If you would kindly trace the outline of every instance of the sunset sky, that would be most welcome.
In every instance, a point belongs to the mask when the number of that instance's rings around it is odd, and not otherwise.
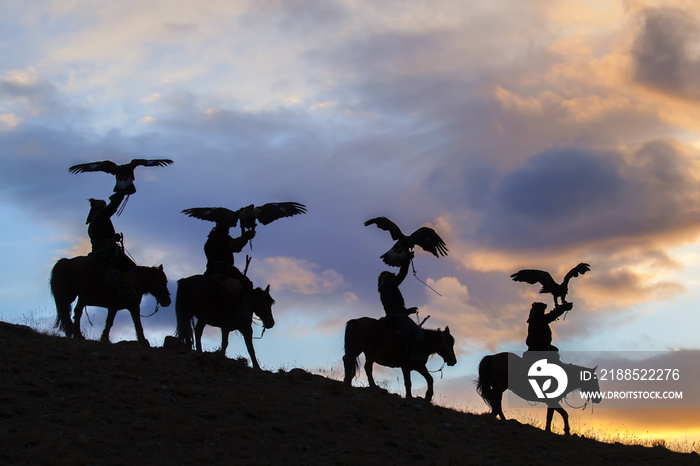
[[[0,1],[0,219],[1,225],[0,320],[20,322],[39,317],[51,323],[56,311],[46,283],[55,260],[90,252],[85,222],[91,197],[107,199],[115,183],[106,173],[68,174],[71,164],[109,159],[122,164],[134,158],[171,158],[173,166],[136,169],[136,188],[121,216],[112,219],[129,252],[140,265],[164,265],[174,298],[178,279],[204,271],[203,245],[213,224],[182,215],[184,208],[218,206],[231,208],[280,201],[302,202],[309,213],[260,226],[251,246],[236,258],[239,265],[252,255],[249,274],[257,285],[271,284],[277,325],[255,343],[261,365],[270,370],[296,367],[336,374],[341,368],[344,322],[353,317],[383,315],[376,288],[376,276],[387,268],[378,257],[393,245],[389,233],[362,224],[369,218],[386,215],[408,233],[430,224],[448,244],[448,257],[415,254],[416,276],[441,294],[435,293],[410,274],[401,288],[409,306],[418,306],[428,328],[449,326],[457,341],[458,364],[436,375],[436,402],[477,412],[487,410],[472,386],[480,358],[493,352],[525,350],[527,310],[535,299],[552,305],[551,297],[537,294],[538,286],[512,282],[509,275],[521,268],[545,269],[559,279],[581,260],[592,265],[589,273],[571,280],[572,311],[553,325],[557,347],[573,351],[663,351],[682,361],[697,361],[700,351],[700,13],[695,0],[493,0],[488,2],[312,0],[242,1]],[[597,410],[577,414],[583,422],[659,436],[700,440],[699,409]],[[143,321],[147,338],[156,346],[175,329],[174,305]],[[119,314],[111,341],[135,338],[126,312]],[[83,319],[85,334],[99,336],[106,311],[90,308],[94,329]],[[398,369],[377,372],[400,393]],[[228,356],[246,355],[241,337],[231,339]],[[685,363],[683,376],[700,383],[700,370]],[[219,344],[218,331],[207,332],[209,351]],[[153,310],[152,297],[143,302],[144,314]],[[440,368],[438,357],[428,366]]]

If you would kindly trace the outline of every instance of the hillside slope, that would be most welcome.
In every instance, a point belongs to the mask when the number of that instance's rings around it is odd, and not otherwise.
[[[387,464],[570,464],[700,464],[699,455],[675,453],[662,448],[605,444],[581,437],[563,437],[512,421],[500,422],[487,416],[464,413],[362,388],[347,388],[341,383],[297,369],[275,373],[254,371],[242,361],[226,359],[217,355],[157,348],[141,348],[130,342],[108,345],[92,341],[76,341],[40,334],[26,327],[0,324],[0,464],[122,465],[127,464]]]

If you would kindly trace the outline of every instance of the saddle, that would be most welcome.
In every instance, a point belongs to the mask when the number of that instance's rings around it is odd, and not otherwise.
[[[211,277],[215,284],[217,290],[217,294],[221,297],[237,300],[241,298],[243,288],[240,281],[221,274],[213,274]]]
[[[134,287],[135,277],[135,270],[130,269],[124,270],[120,269],[115,263],[101,260],[98,257],[87,255],[93,258],[101,270],[102,280],[107,288],[115,290],[119,298],[129,300],[137,298],[138,295]]]

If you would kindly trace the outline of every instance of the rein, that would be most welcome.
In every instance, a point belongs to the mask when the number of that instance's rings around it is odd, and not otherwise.
[[[564,400],[567,405],[568,406],[573,409],[580,409],[585,410],[591,399],[589,395],[586,400],[582,406],[572,406],[565,397]]]
[[[428,372],[433,373],[435,373],[440,372],[441,376],[440,375],[440,379],[442,379],[444,374],[443,371],[444,367],[446,363],[446,362],[443,361],[443,363],[441,367],[439,369],[431,371],[432,370],[428,370]]]
[[[260,336],[258,337],[253,336],[252,338],[255,339],[262,339],[266,330],[266,326],[265,328],[264,325]],[[255,314],[253,314],[251,320],[254,321],[261,321],[261,319]]]
[[[565,403],[570,407],[573,409],[580,409],[585,410],[588,404],[590,403],[591,399],[590,393],[589,391],[589,395],[583,405],[578,407],[574,406],[571,405],[565,397],[564,399]]]
[[[146,318],[150,317],[157,313],[159,310],[159,302],[156,300],[155,310],[150,314],[143,316],[145,315],[141,315],[141,317]]]
[[[253,336],[252,338],[255,339],[262,339],[262,337],[263,337],[266,330],[266,327],[263,327],[262,331],[260,336],[258,337]]]

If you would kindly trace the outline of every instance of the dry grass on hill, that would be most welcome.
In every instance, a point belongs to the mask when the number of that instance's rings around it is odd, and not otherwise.
[[[27,327],[0,323],[0,464],[122,465],[127,464],[313,464],[438,464],[442,465],[515,464],[619,465],[624,464],[700,464],[697,453],[675,453],[666,449],[601,443],[587,438],[558,436],[514,421],[501,422],[487,416],[464,413],[363,388],[346,388],[342,383],[296,369],[274,373],[253,370],[242,360],[230,360],[214,354],[198,354],[189,351],[139,347],[130,342],[108,345],[93,341],[76,341],[38,333]]]

